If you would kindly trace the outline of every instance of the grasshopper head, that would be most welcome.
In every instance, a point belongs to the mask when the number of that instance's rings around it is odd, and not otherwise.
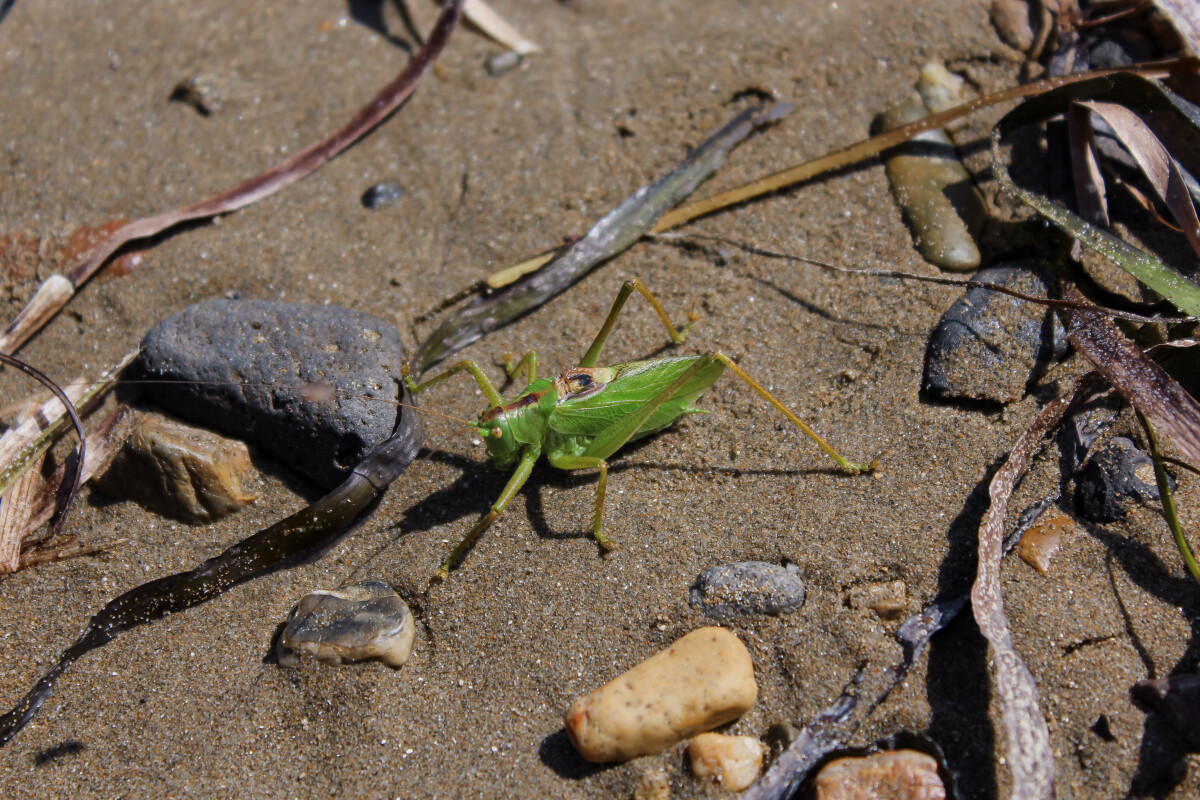
[[[475,425],[483,439],[491,459],[497,467],[502,468],[509,466],[520,456],[520,446],[512,432],[506,408],[502,406],[495,406],[483,412]]]

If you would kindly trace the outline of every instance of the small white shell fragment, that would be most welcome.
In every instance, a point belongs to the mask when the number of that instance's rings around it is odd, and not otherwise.
[[[410,657],[415,636],[415,623],[407,604],[385,583],[377,580],[346,585],[335,591],[319,590],[305,596],[296,607],[279,639],[277,653],[280,666],[290,667],[299,664],[298,654],[310,655],[325,663],[338,664],[375,658],[392,667],[401,667]]]
[[[693,774],[700,779],[707,779],[721,784],[730,791],[739,792],[749,787],[757,778],[762,767],[764,752],[763,746],[756,738],[749,736],[734,736],[716,733],[704,733],[694,737],[687,748]]]
[[[657,753],[689,737],[710,730],[741,716],[754,704],[758,694],[749,652],[735,634],[721,627],[698,628],[605,685],[576,700],[566,712],[566,731],[582,757],[594,763],[627,761],[638,756]]]

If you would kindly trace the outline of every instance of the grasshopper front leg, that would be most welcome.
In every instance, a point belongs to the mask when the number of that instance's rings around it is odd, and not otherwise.
[[[525,448],[511,477],[501,493],[486,515],[479,520],[447,557],[433,576],[434,582],[446,579],[450,572],[479,537],[502,513],[527,481],[537,460],[541,454],[540,447],[530,446]]]
[[[416,395],[446,380],[459,372],[466,371],[470,373],[482,390],[490,405],[499,407],[503,402],[502,397],[476,362],[467,360],[455,364],[443,372],[421,383],[417,383],[409,373],[409,368],[407,364],[403,367],[402,374],[405,385],[412,394]]]

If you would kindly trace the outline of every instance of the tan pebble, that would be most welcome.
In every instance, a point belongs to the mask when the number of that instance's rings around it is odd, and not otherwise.
[[[926,260],[946,270],[973,271],[980,266],[981,256],[977,243],[987,216],[986,204],[958,157],[950,140],[942,130],[934,129],[917,135],[907,142],[890,149],[885,156],[887,173],[894,195],[903,211],[919,251]],[[891,130],[923,118],[928,112],[920,100],[911,99],[890,106],[878,119],[880,130]]]
[[[566,730],[578,752],[590,762],[626,761],[639,756],[657,753],[689,737],[738,718],[754,704],[758,693],[748,650],[733,633],[721,627],[705,627],[693,631],[605,685],[576,700],[566,712]]]
[[[884,582],[875,582],[854,587],[850,589],[848,598],[850,607],[857,610],[866,608],[871,610],[882,619],[889,620],[897,619],[905,612],[907,605],[906,585],[902,580]]]
[[[632,800],[669,800],[671,794],[669,777],[663,769],[659,767],[645,771],[641,776],[632,794]]]
[[[863,757],[852,757],[836,759],[823,767],[814,784],[814,794],[817,800],[946,800],[946,791],[937,770],[937,762],[933,757],[915,750],[899,750],[877,753]]]
[[[990,13],[992,23],[1001,39],[1010,46],[1023,52],[1029,51],[1033,44],[1035,36],[1031,20],[1030,3],[1026,0],[993,0]]]
[[[1024,533],[1017,547],[1017,552],[1020,558],[1042,575],[1047,575],[1051,561],[1062,545],[1063,536],[1073,528],[1073,523],[1068,517],[1056,515],[1039,521]]]
[[[748,736],[733,736],[715,733],[704,733],[697,736],[689,743],[688,752],[693,774],[698,778],[711,780],[720,783],[728,790],[738,792],[747,788],[757,779],[763,763],[764,747],[756,738]]]
[[[255,474],[246,445],[199,428],[148,415],[141,420],[110,468],[101,478],[99,485],[102,492],[117,499],[131,499],[155,512],[190,523],[214,521],[235,512],[258,497],[244,488]]]

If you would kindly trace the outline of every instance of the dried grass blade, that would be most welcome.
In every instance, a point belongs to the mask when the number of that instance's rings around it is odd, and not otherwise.
[[[31,365],[9,355],[0,354],[0,362],[13,366],[41,383],[52,391],[62,405],[74,428],[79,439],[77,450],[77,462],[70,488],[63,499],[58,517],[52,527],[51,536],[58,536],[73,502],[82,484],[82,467],[86,452],[86,437],[81,421],[73,403],[64,391],[53,380]],[[41,453],[30,459],[30,467],[37,461]],[[13,476],[20,479],[23,473]],[[45,443],[48,448],[50,442]]]
[[[70,284],[71,294],[63,297],[63,276],[56,276],[45,282],[25,308],[0,336],[0,352],[13,353],[66,303],[70,296],[98,270],[103,263],[121,247],[131,241],[152,236],[181,223],[227,213],[249,205],[306,177],[381,123],[409,96],[443,50],[460,17],[464,0],[449,0],[428,40],[397,77],[355,115],[347,125],[332,135],[312,145],[274,167],[230,189],[186,207],[134,221],[118,229],[89,253],[88,257],[65,277]]]
[[[44,404],[39,417],[46,422],[39,422],[36,417],[9,431],[0,440],[0,492],[5,491],[19,475],[29,468],[33,461],[48,449],[70,423],[67,411],[57,396]],[[138,354],[134,350],[91,385],[80,383],[68,384],[63,392],[75,407],[86,408],[115,385],[116,378],[132,361]],[[0,355],[0,361],[10,357]]]
[[[1115,74],[1130,72],[1152,77],[1166,76],[1173,71],[1195,71],[1199,63],[1193,59],[1178,59],[1170,61],[1114,70],[1091,72],[1037,81],[980,98],[795,166],[768,175],[744,185],[682,206],[665,215],[651,231],[657,233],[676,227],[696,218],[782,189],[863,160],[910,139],[920,133],[943,126],[957,119],[993,105],[1045,93],[1072,84],[1082,83]]]
[[[1081,378],[1075,390],[1058,397],[1040,411],[1029,428],[1020,437],[989,484],[990,505],[979,527],[977,576],[971,590],[974,617],[992,652],[997,690],[1001,700],[1006,733],[1007,762],[1013,779],[1012,797],[1047,799],[1054,797],[1054,762],[1046,726],[1038,706],[1036,682],[1014,648],[1006,619],[1000,587],[1000,565],[1003,554],[1004,524],[1009,499],[1016,484],[1025,472],[1041,439],[1056,427],[1076,396],[1083,390]]]
[[[85,457],[81,471],[81,480],[84,484],[97,474],[111,459],[122,445],[130,432],[127,415],[129,407],[120,403],[86,439]],[[33,502],[33,511],[25,529],[21,549],[25,551],[37,547],[51,539],[49,532],[42,538],[30,538],[30,534],[48,522],[53,515],[57,490],[65,478],[65,465],[60,465],[49,479],[39,484],[39,491]],[[26,566],[28,555],[22,557],[22,567]],[[35,471],[31,470],[26,475]]]
[[[539,52],[543,49],[537,44],[521,34],[497,12],[483,0],[465,0],[464,15],[469,22],[490,38],[509,49],[523,55]]]
[[[1089,113],[1079,105],[1074,105],[1068,113],[1068,136],[1076,201],[1082,216],[1093,224],[1108,227],[1110,221],[1108,213],[1105,183],[1093,146],[1093,131]]]
[[[1200,221],[1177,164],[1152,130],[1133,112],[1123,106],[1112,103],[1090,101],[1078,103],[1106,120],[1135,159],[1160,198],[1171,211],[1195,251],[1200,255]]]
[[[1200,404],[1181,385],[1131,341],[1100,311],[1072,311],[1068,339],[1075,348],[1124,398],[1149,420],[1156,430],[1169,437],[1190,461],[1200,464]],[[1067,299],[1077,301],[1086,299],[1074,286],[1068,286],[1065,291]]]
[[[1132,246],[1109,232],[1091,225],[1061,205],[1016,185],[1003,163],[999,149],[1001,130],[999,124],[993,131],[992,143],[994,175],[1003,188],[1037,211],[1086,246],[1100,253],[1189,315],[1200,315],[1200,287],[1167,266],[1153,255]]]
[[[6,490],[0,500],[0,575],[19,570],[21,545],[33,515],[38,486],[40,479],[38,472],[45,457],[43,455]]]

